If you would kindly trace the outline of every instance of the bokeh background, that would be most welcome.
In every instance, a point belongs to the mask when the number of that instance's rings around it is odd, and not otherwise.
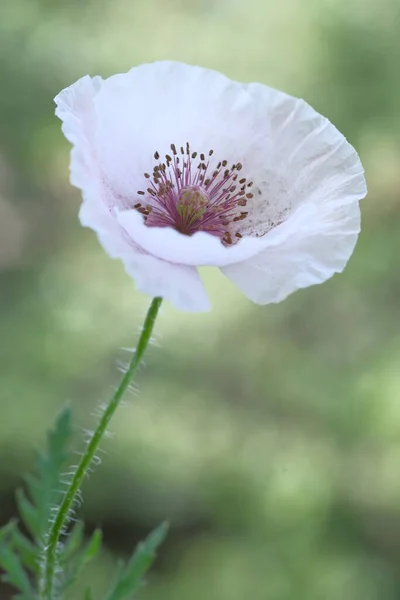
[[[323,285],[298,292],[281,305],[255,307],[218,273],[204,272],[214,308],[209,314],[183,315],[166,305],[157,325],[157,336],[138,381],[139,393],[131,396],[112,424],[113,438],[103,443],[103,464],[85,484],[83,514],[89,531],[99,524],[105,529],[105,551],[85,576],[99,592],[110,579],[117,557],[125,556],[150,529],[167,517],[172,523],[171,533],[141,595],[142,600],[393,600],[400,598],[400,80],[400,3],[396,0],[127,0],[0,0],[0,525],[15,514],[14,493],[60,407],[69,402],[74,409],[77,448],[83,446],[81,428],[92,428],[97,405],[108,397],[118,378],[117,362],[127,360],[148,303],[125,274],[122,265],[107,258],[91,231],[80,228],[77,217],[80,195],[68,182],[69,147],[61,133],[52,100],[58,91],[86,73],[107,75],[143,62],[171,58],[215,68],[238,80],[263,82],[304,98],[331,119],[359,151],[367,173],[369,195],[363,203],[363,233],[346,271]],[[10,590],[0,587],[1,600],[9,598]]]

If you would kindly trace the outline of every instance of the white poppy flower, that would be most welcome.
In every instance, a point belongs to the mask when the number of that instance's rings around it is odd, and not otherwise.
[[[198,266],[217,266],[254,302],[261,304],[281,301],[295,290],[322,282],[343,269],[353,251],[360,228],[359,200],[366,195],[366,187],[362,165],[354,149],[330,122],[303,101],[261,84],[244,84],[232,81],[218,72],[174,62],[145,64],[107,79],[83,77],[56,97],[56,113],[63,122],[63,133],[73,145],[71,156],[71,183],[83,190],[80,223],[93,229],[109,256],[122,259],[128,273],[134,278],[138,289],[152,296],[162,296],[181,310],[200,311],[209,309],[209,301],[197,270]]]

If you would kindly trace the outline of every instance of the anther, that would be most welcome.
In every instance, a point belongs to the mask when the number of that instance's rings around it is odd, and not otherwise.
[[[232,223],[247,218],[248,212],[239,212],[240,207],[246,207],[247,203],[253,196],[250,189],[253,183],[237,173],[242,170],[242,163],[231,164],[225,159],[217,163],[211,175],[209,171],[209,157],[213,156],[214,150],[210,149],[206,152],[192,152],[188,141],[181,146],[170,144],[170,152],[166,154],[163,163],[158,151],[154,152],[155,164],[150,172],[144,173],[144,177],[149,180],[150,187],[146,191],[138,190],[137,194],[152,199],[153,211],[151,216],[152,207],[138,202],[133,207],[144,216],[148,226],[155,226],[159,222],[163,226],[170,226],[190,236],[197,230],[211,231],[218,235],[224,245],[235,244],[243,235],[239,232],[230,230]],[[175,209],[179,205],[178,215]]]

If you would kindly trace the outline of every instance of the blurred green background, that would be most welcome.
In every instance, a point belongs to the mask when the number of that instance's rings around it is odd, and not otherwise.
[[[366,170],[369,194],[363,204],[363,233],[346,271],[323,285],[298,292],[281,305],[255,307],[226,279],[214,272],[204,274],[214,307],[210,314],[183,315],[166,305],[157,325],[156,343],[150,350],[138,382],[139,393],[131,396],[112,424],[113,437],[103,443],[103,463],[85,484],[83,512],[89,531],[100,524],[105,530],[106,551],[86,576],[102,591],[119,556],[125,556],[148,531],[166,517],[172,521],[172,532],[142,593],[142,600],[392,600],[400,598],[400,82],[400,3],[396,0],[155,0],[0,0],[0,525],[15,513],[14,492],[60,407],[69,401],[74,407],[77,449],[83,447],[81,428],[93,428],[95,408],[108,398],[118,379],[116,361],[126,361],[144,315],[149,300],[137,293],[120,263],[109,260],[90,231],[80,227],[76,217],[81,196],[68,182],[69,146],[61,134],[52,99],[58,91],[86,73],[108,75],[143,62],[171,58],[215,68],[238,80],[263,82],[305,99],[337,125],[359,152]],[[10,591],[0,587],[1,600],[9,598]]]

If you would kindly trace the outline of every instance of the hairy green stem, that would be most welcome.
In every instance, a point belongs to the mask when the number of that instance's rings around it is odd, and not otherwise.
[[[103,412],[96,429],[92,435],[58,510],[50,530],[43,560],[39,596],[40,600],[55,600],[55,578],[58,565],[57,555],[59,539],[68,520],[69,514],[86,473],[90,467],[111,419],[130,384],[140,364],[151,337],[155,322],[162,300],[161,298],[154,298],[148,310],[138,343],[129,366],[113,396]]]

